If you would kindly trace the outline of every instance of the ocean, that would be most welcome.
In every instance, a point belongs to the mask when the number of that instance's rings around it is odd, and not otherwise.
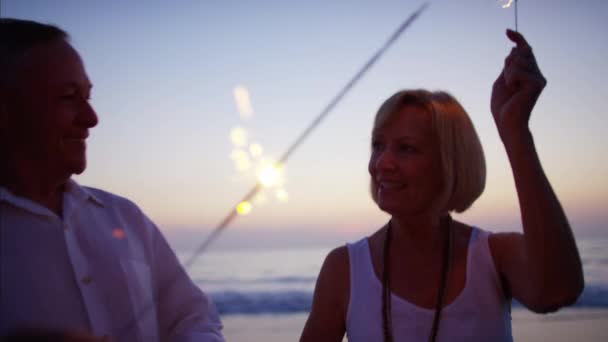
[[[222,316],[229,315],[259,315],[309,312],[316,279],[322,263],[330,248],[300,248],[287,249],[211,251],[200,256],[187,271],[193,279],[213,300]],[[576,308],[608,308],[608,239],[587,239],[577,241],[582,258],[586,284],[584,291],[574,306]],[[191,256],[192,251],[180,250],[178,255],[182,261]],[[514,307],[520,306],[517,302]]]

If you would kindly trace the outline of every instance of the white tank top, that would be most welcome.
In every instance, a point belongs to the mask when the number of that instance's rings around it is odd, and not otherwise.
[[[465,288],[453,302],[443,308],[437,337],[437,341],[513,341],[511,330],[510,302],[506,300],[490,251],[488,241],[489,233],[473,227],[468,246]],[[349,254],[350,272],[350,296],[346,320],[346,329],[349,342],[383,341],[381,296],[382,286],[373,269],[367,237],[353,244],[347,244]],[[397,341],[428,341],[435,310],[420,307],[391,293],[393,337]]]

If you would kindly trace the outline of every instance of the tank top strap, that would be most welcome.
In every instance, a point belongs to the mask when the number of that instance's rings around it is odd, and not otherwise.
[[[371,309],[370,305],[375,306],[374,300],[380,295],[377,286],[377,281],[372,262],[367,237],[356,242],[347,244],[348,254],[349,254],[350,294],[346,320],[347,324],[359,324],[359,315],[353,313],[366,309]]]
[[[468,272],[468,276],[475,278],[483,276],[487,285],[494,288],[492,289],[497,293],[504,295],[503,288],[500,279],[499,274],[494,262],[489,243],[489,237],[491,236],[491,232],[483,230],[479,228],[473,227],[468,248],[468,265],[471,270],[478,270],[484,272]],[[474,281],[471,283],[484,283],[479,279],[473,279],[478,281]]]

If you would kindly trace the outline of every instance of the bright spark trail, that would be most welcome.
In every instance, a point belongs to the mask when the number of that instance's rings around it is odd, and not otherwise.
[[[353,87],[380,58],[387,50],[399,37],[428,7],[428,3],[425,3],[409,16],[388,39],[384,44],[363,66],[324,108],[320,113],[294,142],[288,148],[278,161],[276,167],[284,164],[293,153],[305,140],[312,132],[327,116]],[[184,270],[187,270],[221,233],[238,215],[237,209],[240,203],[248,202],[251,199],[263,188],[263,184],[258,180],[254,187],[246,193],[246,195],[231,208],[230,211],[195,251],[192,256],[183,263]],[[131,330],[134,326],[145,314],[149,310],[155,306],[155,301],[153,300],[138,311],[133,320],[123,326],[118,335],[119,337]],[[173,282],[171,281],[160,289],[157,293],[161,293],[171,287]]]
[[[294,142],[288,148],[278,161],[276,167],[279,167],[286,162],[292,154],[305,140],[312,132],[327,116],[336,106],[350,90],[380,58],[397,39],[420,15],[428,7],[428,3],[424,3],[421,7],[408,17],[390,37],[384,44],[366,63],[326,106],[321,112]],[[189,259],[184,262],[184,267],[189,268],[196,260],[231,222],[238,214],[235,209],[239,203],[247,202],[255,196],[264,186],[259,182],[235,205],[219,224],[210,234]]]

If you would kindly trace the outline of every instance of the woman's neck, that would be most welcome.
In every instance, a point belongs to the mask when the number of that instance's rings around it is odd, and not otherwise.
[[[426,252],[440,251],[445,239],[447,232],[443,224],[447,214],[441,215],[426,215],[402,217],[392,216],[391,220],[392,232],[392,238],[396,245],[407,247],[411,250],[423,253]]]

